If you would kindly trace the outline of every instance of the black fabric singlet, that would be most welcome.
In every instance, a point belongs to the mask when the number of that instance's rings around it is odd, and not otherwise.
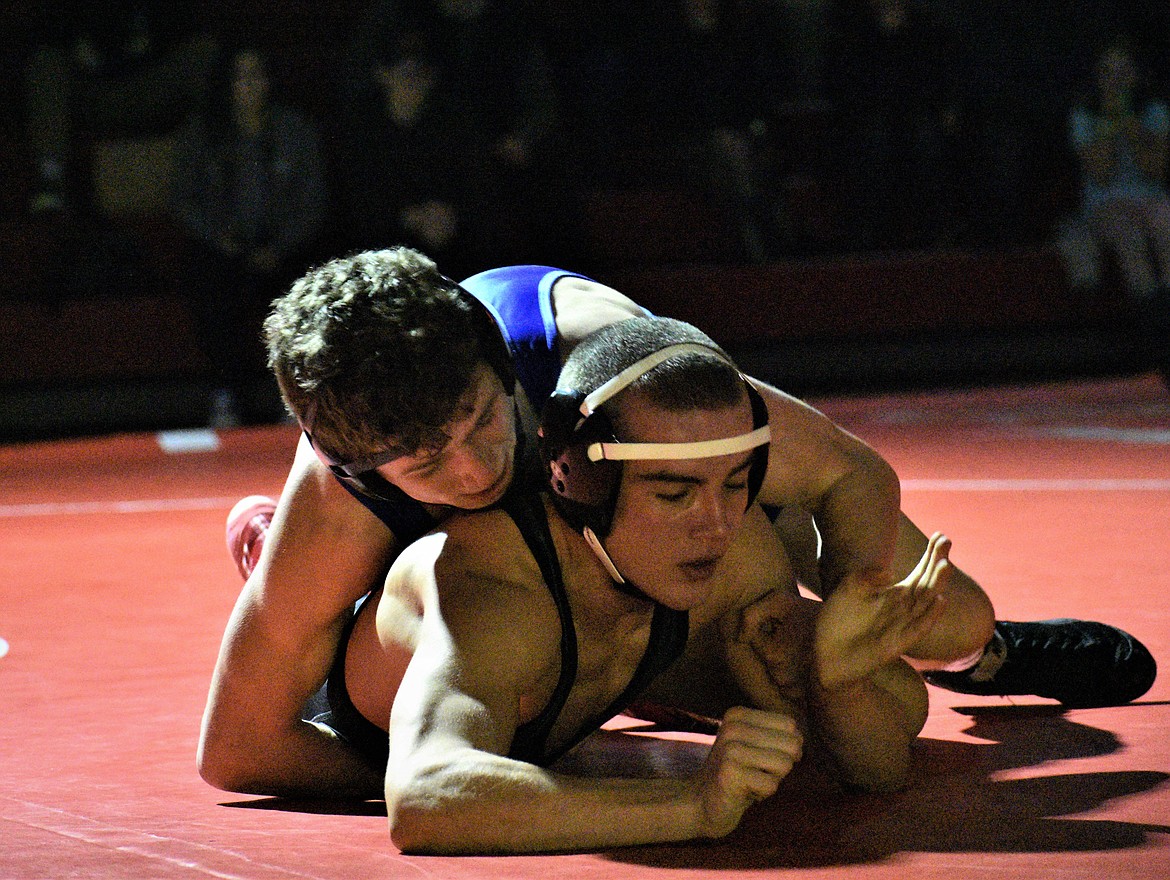
[[[575,744],[627,707],[644,689],[682,653],[688,637],[689,614],[659,605],[655,606],[647,648],[627,687],[609,706],[584,724],[565,747],[549,752],[547,741],[577,678],[577,639],[559,560],[556,554],[541,496],[530,492],[513,491],[500,502],[500,507],[512,518],[537,562],[557,609],[561,624],[561,670],[557,685],[547,705],[539,715],[518,727],[507,757],[542,766],[551,765]],[[328,680],[327,691],[330,711],[314,719],[326,723],[374,764],[384,766],[388,756],[387,733],[360,714],[349,698],[344,679],[346,647],[354,623],[351,619],[342,635],[341,645]]]

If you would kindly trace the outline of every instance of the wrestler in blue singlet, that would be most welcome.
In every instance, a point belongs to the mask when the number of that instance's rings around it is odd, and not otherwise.
[[[562,277],[586,278],[575,273],[543,266],[509,266],[485,271],[463,281],[460,286],[484,304],[495,319],[507,343],[519,383],[538,412],[555,389],[560,370],[560,359],[557,352],[559,337],[553,313],[551,291],[554,283]],[[342,482],[343,486],[387,526],[403,546],[417,539],[438,524],[421,503],[403,494],[388,500],[368,496]]]
[[[536,409],[555,391],[561,365],[557,349],[559,340],[551,300],[552,285],[562,277],[587,277],[544,266],[512,266],[483,271],[460,284],[490,310],[507,343],[519,383]],[[556,557],[537,496],[515,491],[502,504],[516,522],[541,567],[562,621],[562,673],[554,695],[542,714],[517,730],[510,757],[546,765],[560,755],[548,752],[547,738],[576,679],[576,637]],[[625,692],[583,733],[587,733],[629,704],[646,685],[681,653],[687,639],[688,615],[658,606],[645,655]],[[386,733],[360,715],[350,701],[344,683],[345,648],[350,628],[346,629],[326,690],[330,712],[321,718],[374,761],[386,761]],[[420,503],[404,495],[391,501],[363,495],[343,482],[346,489],[390,528],[403,544],[419,538],[437,524]]]

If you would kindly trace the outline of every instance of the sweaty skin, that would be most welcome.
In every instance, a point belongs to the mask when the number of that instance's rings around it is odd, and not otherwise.
[[[247,793],[291,796],[380,797],[383,774],[325,730],[300,719],[302,708],[326,679],[344,625],[356,601],[370,590],[402,548],[388,529],[348,493],[322,465],[302,437],[257,568],[243,588],[226,627],[204,714],[197,760],[202,777],[217,788]],[[824,595],[851,573],[877,571],[890,583],[908,574],[927,549],[926,536],[899,512],[897,477],[876,452],[804,403],[761,383],[757,384],[768,405],[774,438],[761,503],[786,506],[778,523],[802,583]],[[990,638],[995,615],[985,594],[970,578],[951,565],[935,587],[947,599],[941,618],[906,651],[927,665],[940,665],[979,650]],[[598,327],[645,312],[622,294],[595,282],[569,277],[558,280],[552,292],[562,360],[582,337]],[[461,484],[494,496],[499,459],[473,446],[451,452],[464,469]],[[518,389],[518,404],[529,436],[535,436],[536,409]],[[817,560],[809,517],[815,517],[824,551]],[[469,507],[468,496],[444,497],[441,492],[427,498]],[[451,434],[470,433],[466,425],[453,426]],[[449,509],[436,505],[431,511],[442,516]],[[484,383],[499,382],[487,374]]]
[[[906,583],[881,589],[847,580],[826,604],[800,598],[782,546],[758,506],[744,513],[746,458],[742,455],[687,462],[630,462],[607,545],[617,566],[658,602],[690,612],[691,635],[681,667],[707,669],[705,687],[667,677],[655,695],[688,692],[680,706],[724,718],[714,746],[698,773],[677,779],[580,779],[505,757],[517,726],[540,713],[560,675],[560,622],[541,573],[510,518],[500,510],[457,516],[406,550],[393,566],[378,607],[364,609],[349,645],[347,681],[356,706],[371,720],[391,731],[385,790],[393,841],[406,852],[478,853],[573,849],[720,836],[735,828],[747,807],[770,794],[804,752],[805,731],[812,731],[849,782],[877,790],[894,790],[905,780],[910,745],[925,719],[925,686],[899,656],[943,610],[936,588],[946,569],[947,542],[939,536]],[[574,743],[628,681],[647,644],[652,603],[618,591],[579,534],[550,511],[550,525],[571,603],[579,655],[578,677],[551,734],[554,749]],[[647,407],[643,438],[659,442],[732,435],[751,425],[742,409],[736,422],[687,419]],[[401,678],[402,661],[414,654]]]

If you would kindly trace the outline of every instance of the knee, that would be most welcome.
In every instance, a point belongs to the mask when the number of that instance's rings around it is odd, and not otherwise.
[[[950,623],[952,649],[954,656],[946,659],[954,660],[973,654],[983,649],[993,636],[996,618],[994,607],[989,597],[975,581],[958,569],[954,569],[954,579],[945,596],[947,607],[945,617]]]

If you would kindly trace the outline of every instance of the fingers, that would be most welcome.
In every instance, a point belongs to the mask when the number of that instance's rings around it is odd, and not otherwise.
[[[932,585],[936,583],[944,570],[949,565],[950,539],[940,532],[935,532],[928,540],[926,549],[912,570],[898,585],[903,586],[917,587],[923,585]]]
[[[924,556],[928,557],[928,561],[926,573],[926,580],[933,586],[938,580],[942,573],[949,564],[949,554],[951,547],[951,541],[944,534],[935,532],[928,541],[928,547]]]
[[[775,793],[780,782],[803,754],[803,739],[793,718],[784,714],[737,707],[726,713],[704,768],[701,794],[704,817],[704,835],[717,836],[727,833],[736,826],[748,806]]]
[[[726,713],[716,741],[725,770],[742,775],[741,784],[747,785],[758,799],[772,794],[780,780],[802,756],[803,740],[794,719],[784,714],[740,707],[736,707]]]
[[[736,635],[739,639],[750,642],[759,637],[772,638],[783,628],[793,609],[803,601],[798,595],[788,591],[776,589],[766,593],[741,611],[739,629]]]

